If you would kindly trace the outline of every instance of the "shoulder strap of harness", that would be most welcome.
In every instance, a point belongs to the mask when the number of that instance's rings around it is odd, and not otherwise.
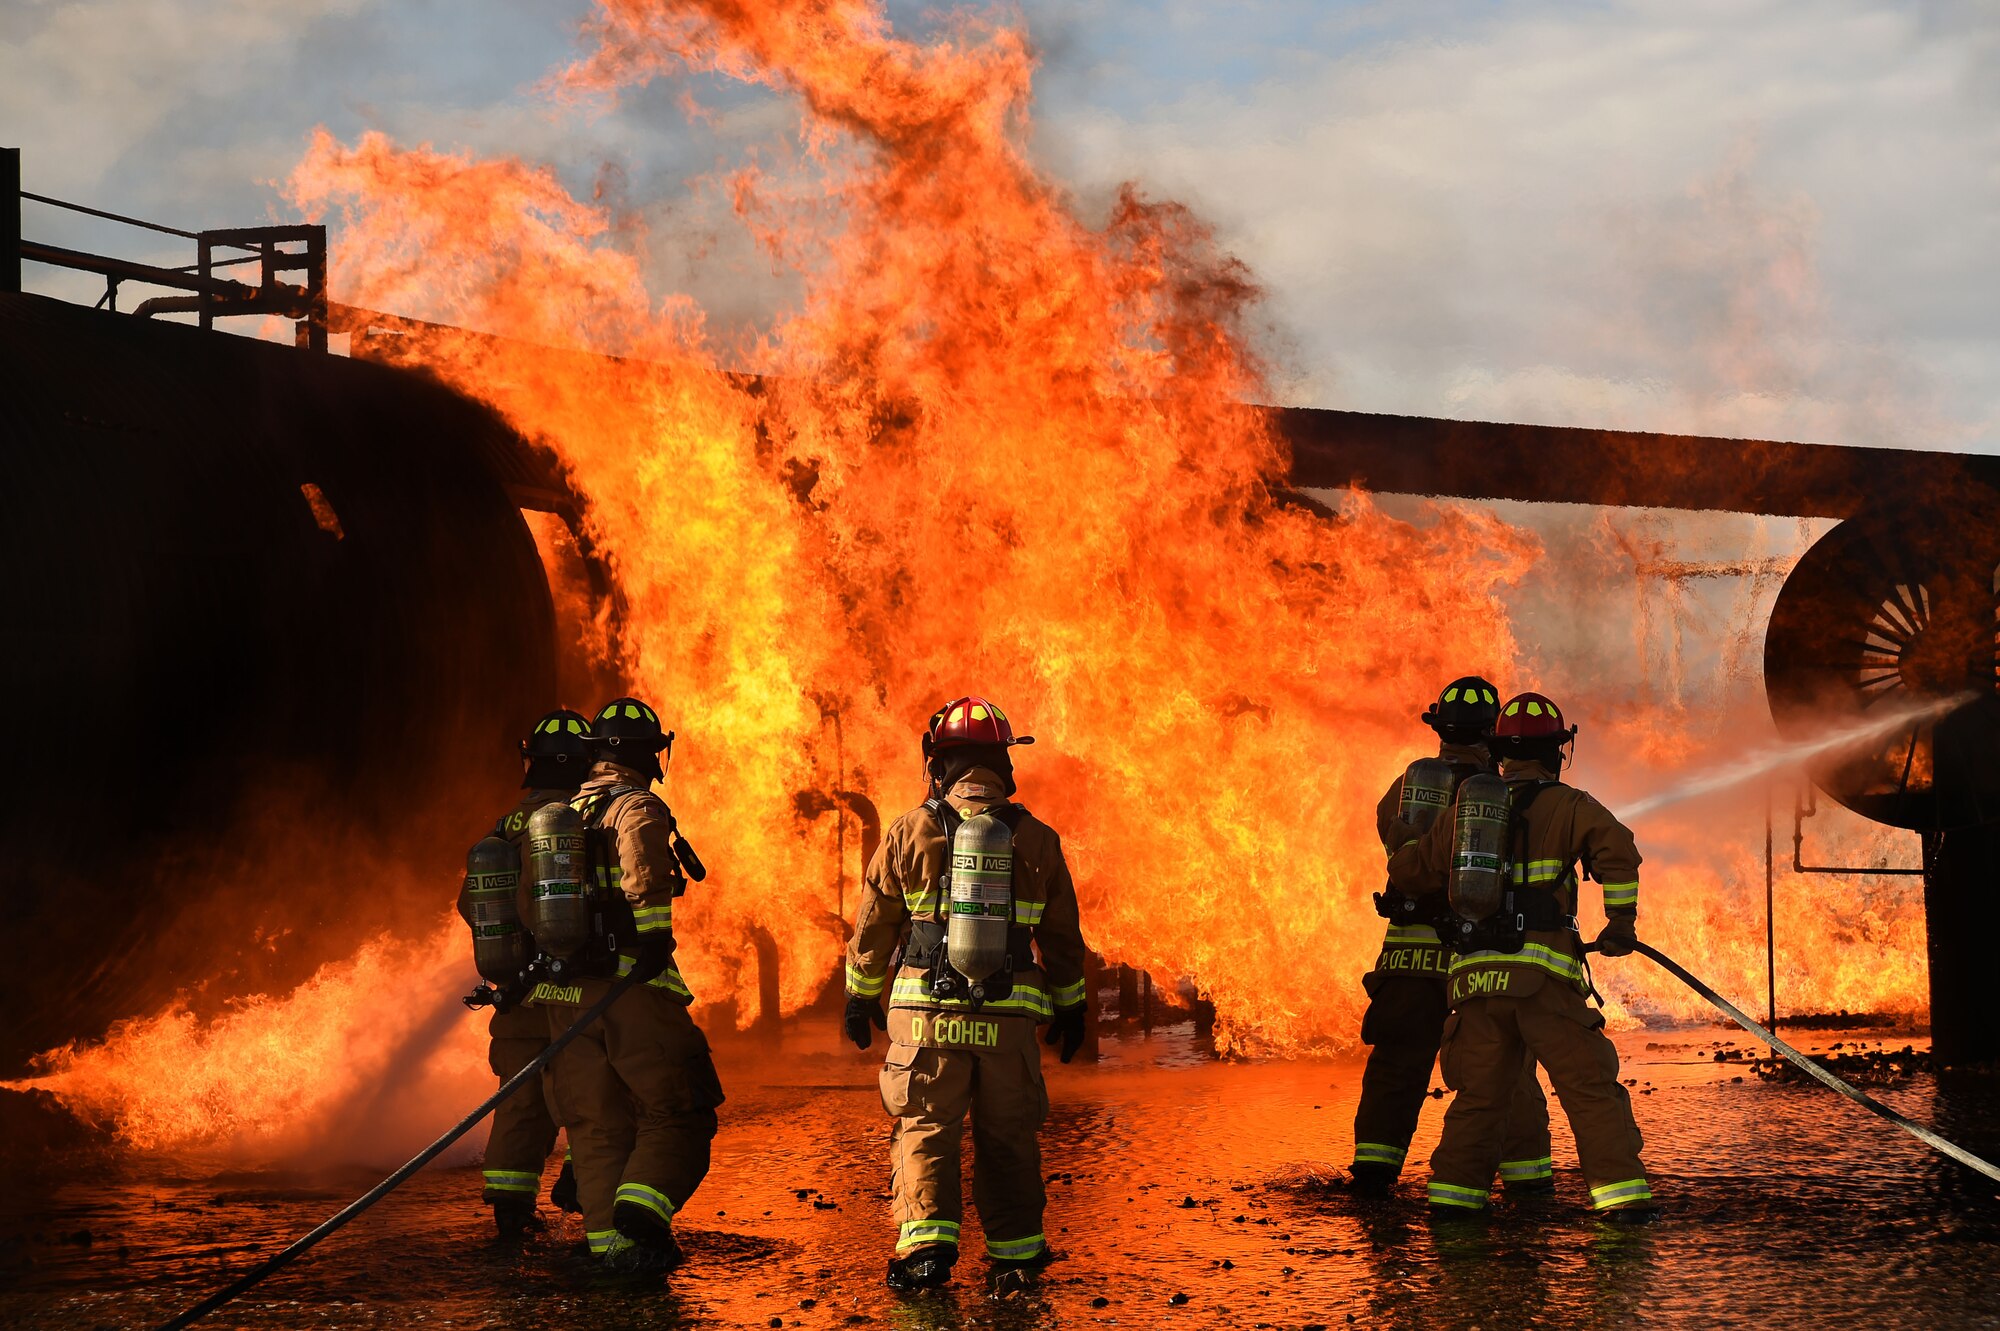
[[[938,822],[948,844],[954,835],[958,826],[963,820],[955,808],[942,796],[934,795],[925,800],[922,807],[929,809]]]
[[[587,827],[594,828],[600,826],[609,807],[618,800],[628,795],[650,793],[648,788],[630,785],[620,785],[598,790],[580,792],[570,801],[571,807],[581,815]]]
[[[1512,787],[1510,805],[1509,853],[1512,864],[1525,867],[1527,863],[1527,815],[1534,804],[1545,791],[1559,783],[1552,781],[1537,781]]]
[[[1573,927],[1573,917],[1561,917],[1557,892],[1574,873],[1574,864],[1566,865],[1563,873],[1545,883],[1528,882],[1527,813],[1542,794],[1561,783],[1551,779],[1516,788],[1510,808],[1509,852],[1511,864],[1510,873],[1519,872],[1522,879],[1508,884],[1509,891],[1526,894],[1518,900],[1530,928],[1560,927],[1567,922]]]

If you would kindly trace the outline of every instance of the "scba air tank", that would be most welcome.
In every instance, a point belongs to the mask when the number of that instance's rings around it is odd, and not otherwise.
[[[1475,922],[1485,920],[1499,910],[1507,884],[1507,842],[1510,825],[1510,795],[1506,783],[1496,775],[1481,772],[1459,784],[1454,810],[1453,847],[1449,880],[1449,900],[1453,911],[1463,918]]]
[[[1420,758],[1411,763],[1404,774],[1398,809],[1398,819],[1420,831],[1428,829],[1450,804],[1455,780],[1452,768],[1440,758]]]
[[[977,998],[982,983],[1001,971],[1007,960],[1013,908],[1013,851],[1011,830],[1000,819],[982,812],[962,821],[953,838],[946,938],[946,954],[951,967],[967,980]]]
[[[521,926],[517,897],[521,865],[518,847],[503,838],[490,836],[477,843],[468,853],[464,883],[464,893],[470,918],[475,966],[481,978],[502,988],[516,981],[529,960],[527,938]]]
[[[586,890],[585,832],[581,816],[567,804],[551,803],[533,814],[528,823],[529,922],[539,948],[552,957],[566,960],[581,950],[590,937],[590,905]]]

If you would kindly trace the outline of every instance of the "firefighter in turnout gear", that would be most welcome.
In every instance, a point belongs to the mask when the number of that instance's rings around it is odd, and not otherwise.
[[[549,1034],[560,1032],[606,993],[615,979],[635,972],[643,978],[558,1055],[546,1073],[550,1108],[568,1134],[590,1250],[617,1271],[664,1271],[681,1260],[671,1223],[706,1175],[722,1092],[705,1037],[687,1012],[693,997],[674,964],[673,906],[690,876],[698,881],[707,873],[678,831],[672,812],[650,787],[665,775],[660,756],[672,742],[650,705],[629,696],[604,705],[591,725],[594,766],[570,806],[581,816],[592,918],[591,939],[575,955],[546,968],[532,998],[545,1012]]]
[[[1549,698],[1526,692],[1503,706],[1492,741],[1505,785],[1474,778],[1461,785],[1453,813],[1391,858],[1391,883],[1420,900],[1442,893],[1452,903],[1454,939],[1449,982],[1453,1012],[1444,1032],[1441,1067],[1454,1094],[1432,1162],[1429,1202],[1437,1215],[1483,1212],[1503,1149],[1509,1108],[1524,1054],[1540,1062],[1570,1122],[1592,1203],[1608,1219],[1629,1224],[1658,1216],[1640,1157],[1642,1141],[1601,1014],[1585,1001],[1591,989],[1575,920],[1581,873],[1600,884],[1608,922],[1597,943],[1607,955],[1623,955],[1636,940],[1639,853],[1629,830],[1588,794],[1558,780],[1575,733]]]
[[[536,1199],[544,1166],[558,1133],[546,1102],[540,1075],[496,1108],[484,1161],[484,1201],[493,1207],[496,1226],[502,1236],[512,1237],[537,1224]],[[567,802],[581,785],[590,760],[588,721],[575,711],[557,710],[542,717],[519,747],[524,771],[522,794],[515,808],[498,820],[489,836],[521,847],[531,815],[547,804]],[[503,1083],[537,1057],[550,1041],[546,1018],[538,1009],[520,1003],[523,993],[498,993],[489,1027],[489,1068]],[[550,1197],[561,1209],[576,1210],[573,1172],[567,1159]],[[457,901],[461,916],[475,925],[470,876]]]
[[[898,1290],[945,1284],[958,1257],[962,1216],[960,1146],[966,1114],[972,1115],[974,1196],[996,1289],[1020,1287],[1051,1259],[1043,1228],[1045,1196],[1038,1137],[1048,1106],[1035,1035],[1040,1024],[1066,1064],[1086,1034],[1085,953],[1074,886],[1057,834],[1016,802],[1010,749],[1033,739],[1016,735],[1002,710],[983,698],[965,696],[935,713],[923,741],[930,798],[893,822],[868,868],[846,961],[846,1033],[863,1050],[872,1043],[872,1028],[886,1028],[890,1045],[879,1081],[884,1109],[894,1121],[892,1153],[894,1217],[900,1228],[887,1279]],[[901,943],[901,968],[890,968]]]
[[[1363,983],[1370,1000],[1361,1028],[1361,1040],[1370,1046],[1354,1126],[1353,1188],[1365,1196],[1385,1196],[1402,1168],[1428,1089],[1450,1007],[1446,992],[1449,954],[1432,924],[1432,906],[1390,888],[1377,899],[1377,911],[1389,919],[1382,950]],[[1486,746],[1501,708],[1495,686],[1481,677],[1465,677],[1448,684],[1421,719],[1439,735],[1439,758],[1412,764],[1411,775],[1425,786],[1406,792],[1404,777],[1395,780],[1376,808],[1377,831],[1390,855],[1424,830],[1406,812],[1427,823],[1448,812],[1451,795],[1467,776],[1494,770]],[[1531,1056],[1523,1061],[1510,1109],[1498,1176],[1511,1191],[1551,1188],[1553,1176],[1546,1104]]]

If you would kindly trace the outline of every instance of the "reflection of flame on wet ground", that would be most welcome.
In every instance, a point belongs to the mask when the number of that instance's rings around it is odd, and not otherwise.
[[[1716,1050],[1761,1054],[1736,1035],[1698,1030],[1620,1039],[1652,1170],[1670,1209],[1665,1223],[1635,1236],[1589,1219],[1571,1145],[1558,1117],[1556,1197],[1502,1202],[1489,1226],[1434,1229],[1422,1217],[1422,1163],[1434,1142],[1442,1106],[1428,1101],[1408,1174],[1389,1203],[1361,1203],[1324,1184],[1344,1158],[1359,1073],[1357,1062],[1154,1064],[1152,1054],[1180,1055],[1180,1033],[1112,1042],[1113,1061],[1096,1068],[1049,1066],[1053,1115],[1044,1137],[1051,1240],[1063,1254],[1039,1296],[992,1305],[979,1296],[976,1221],[954,1293],[903,1303],[880,1285],[889,1243],[886,1146],[872,1059],[794,1034],[782,1048],[722,1047],[727,1104],[713,1173],[678,1222],[691,1260],[666,1291],[603,1280],[574,1249],[581,1235],[564,1220],[517,1252],[492,1241],[473,1169],[430,1170],[242,1305],[238,1325],[364,1328],[395,1320],[487,1324],[562,1317],[597,1324],[702,1322],[931,1327],[1093,1325],[1222,1327],[1319,1324],[1498,1325],[1507,1308],[1565,1326],[1625,1317],[1691,1324],[1823,1325],[1826,1307],[1856,1308],[1884,1327],[1955,1325],[2000,1274],[2000,1210],[1927,1153],[1820,1090],[1761,1084],[1746,1059],[1714,1062]],[[66,1328],[102,1326],[111,1303],[133,1324],[152,1324],[211,1288],[220,1274],[296,1236],[375,1180],[363,1172],[195,1177],[128,1158],[106,1176],[71,1169],[0,1198],[0,1323]],[[1925,1116],[1949,1117],[1975,1139],[2000,1131],[1985,1089],[1940,1089],[1920,1070],[1890,1095],[1931,1097]],[[1810,1049],[1858,1040],[1902,1046],[1908,1037],[1838,1031]]]

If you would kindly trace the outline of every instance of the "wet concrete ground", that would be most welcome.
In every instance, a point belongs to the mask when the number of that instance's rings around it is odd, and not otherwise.
[[[608,1279],[577,1253],[580,1225],[549,1210],[550,1228],[521,1246],[495,1241],[473,1168],[427,1171],[306,1258],[204,1324],[220,1328],[867,1327],[1507,1327],[1604,1325],[2000,1327],[2000,1204],[1990,1186],[1820,1087],[1764,1081],[1739,1063],[1713,1060],[1718,1043],[1763,1052],[1730,1032],[1704,1028],[1619,1036],[1666,1220],[1643,1230],[1614,1229],[1589,1217],[1567,1132],[1557,1120],[1557,1195],[1499,1209],[1489,1222],[1433,1227],[1425,1217],[1419,1166],[1388,1202],[1363,1202],[1323,1183],[1346,1163],[1358,1062],[1218,1063],[1200,1053],[1187,1027],[1107,1043],[1099,1065],[1048,1066],[1055,1113],[1044,1135],[1051,1239],[1063,1255],[1035,1295],[985,1298],[975,1224],[952,1291],[908,1298],[887,1291],[886,1133],[869,1058],[842,1049],[820,1024],[775,1048],[724,1049],[727,1104],[713,1172],[678,1224],[690,1261],[667,1282]],[[377,1179],[377,1173],[185,1175],[162,1163],[124,1159],[55,1186],[8,1186],[0,1200],[0,1327],[137,1328],[157,1324],[326,1217]],[[1981,1154],[2000,1154],[2000,1087],[1990,1075],[1940,1080],[1918,1072],[1873,1093]],[[1433,1102],[1412,1157],[1420,1163],[1435,1139],[1442,1103]],[[1853,1032],[1811,1032],[1806,1047],[1855,1046]]]

